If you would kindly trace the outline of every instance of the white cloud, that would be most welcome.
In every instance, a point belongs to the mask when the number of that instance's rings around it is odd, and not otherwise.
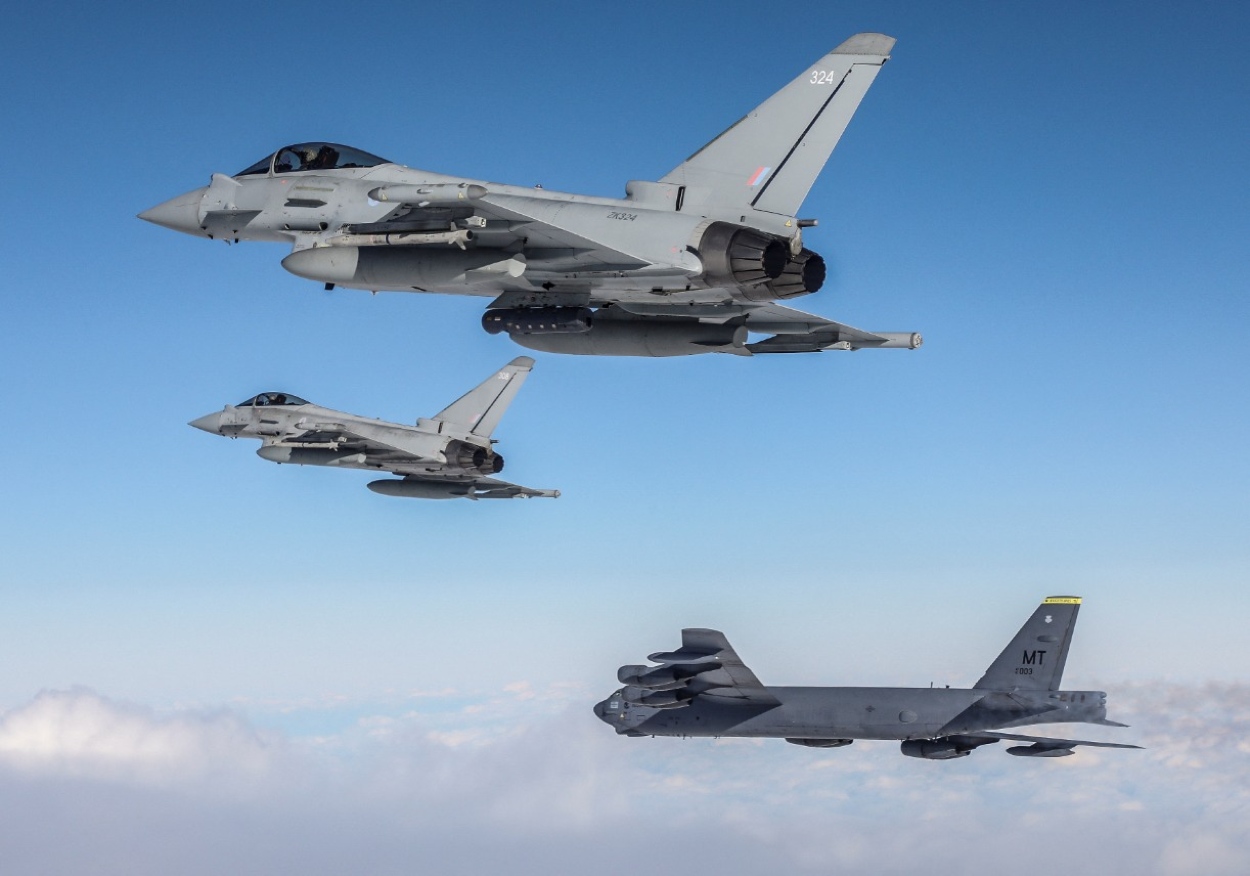
[[[238,715],[229,711],[183,712],[165,717],[157,716],[152,710],[112,701],[87,690],[42,692],[29,704],[0,717],[0,762],[18,770],[158,784],[182,784],[219,774],[250,775],[268,771],[283,740],[271,733],[267,738]]]
[[[956,762],[938,763],[902,758],[892,743],[864,743],[825,753],[765,740],[620,739],[589,714],[590,691],[519,684],[473,702],[478,711],[432,709],[427,697],[391,714],[371,716],[336,734],[292,738],[257,730],[236,713],[191,711],[164,715],[81,691],[46,693],[0,719],[0,807],[16,806],[22,817],[0,825],[0,848],[17,850],[26,872],[178,873],[476,873],[499,868],[561,873],[631,874],[648,862],[665,870],[695,868],[733,875],[780,869],[800,873],[912,874],[920,863],[937,876],[994,866],[1020,874],[1124,872],[1172,876],[1250,872],[1250,761],[1242,747],[1250,711],[1250,686],[1111,685],[1112,716],[1136,724],[1131,730],[1093,728],[1105,738],[1144,743],[1147,751],[1083,751],[1069,759],[1042,762],[1008,757],[995,745]]]

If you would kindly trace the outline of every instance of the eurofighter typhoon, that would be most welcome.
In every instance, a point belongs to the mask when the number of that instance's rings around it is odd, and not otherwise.
[[[1125,727],[1106,718],[1106,696],[1104,692],[1062,690],[1060,683],[1080,603],[1078,596],[1047,597],[973,688],[765,687],[741,661],[721,631],[706,629],[683,629],[681,649],[651,654],[648,659],[659,666],[629,665],[620,668],[617,679],[626,686],[593,707],[596,715],[623,736],[779,737],[795,744],[819,749],[849,745],[856,739],[901,741],[902,755],[942,761],[965,756],[980,746],[1006,741],[1024,743],[1007,748],[1008,754],[1030,757],[1060,757],[1070,755],[1075,747],[1139,748],[1133,745],[1024,735],[1001,730],[1033,724],[1084,723]]]
[[[211,183],[142,212],[139,218],[196,236],[228,241],[253,240],[287,243],[293,250],[281,263],[290,272],[325,284],[374,291],[436,292],[490,298],[482,326],[535,350],[589,355],[672,356],[714,352],[739,354],[919,347],[920,334],[864,331],[779,304],[819,291],[825,279],[825,261],[803,243],[802,229],[818,224],[815,218],[800,218],[801,205],[896,42],[889,36],[867,33],[853,36],[658,181],[628,181],[624,200],[592,197],[456,177],[407,167],[338,143],[306,142],[279,149],[233,176],[213,173]]]
[[[471,499],[559,497],[559,491],[523,487],[490,477],[503,469],[504,458],[494,451],[491,435],[534,364],[530,357],[518,357],[431,419],[419,418],[414,426],[369,419],[315,405],[285,392],[263,392],[241,403],[191,421],[190,426],[221,436],[261,439],[258,455],[272,462],[389,472],[401,477],[370,481],[368,488],[383,495],[437,499],[463,497]]]

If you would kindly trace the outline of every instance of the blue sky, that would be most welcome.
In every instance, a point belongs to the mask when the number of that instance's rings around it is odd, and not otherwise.
[[[1,457],[0,707],[24,716],[38,691],[85,687],[140,709],[234,708],[242,721],[297,739],[412,709],[415,693],[456,692],[432,711],[477,727],[469,702],[494,697],[506,684],[575,685],[568,721],[582,720],[619,665],[674,643],[683,624],[721,627],[764,680],[783,683],[970,684],[1042,595],[1075,591],[1088,599],[1068,669],[1073,686],[1171,680],[1199,698],[1206,682],[1245,684],[1249,573],[1246,245],[1250,14],[1231,4],[624,4],[375,4],[359,14],[225,3],[202,8],[68,3],[25,10],[0,32],[0,113],[11,147],[0,258],[7,270],[0,385],[12,432]],[[223,246],[143,224],[135,213],[294,141],[346,142],[412,166],[552,189],[620,196],[625,180],[657,178],[852,32],[887,31],[900,41],[803,209],[822,221],[805,239],[831,263],[831,282],[799,306],[866,329],[923,331],[923,349],[765,358],[593,359],[544,355],[496,436],[517,482],[563,490],[558,502],[411,503],[370,494],[363,474],[273,466],[184,424],[263,389],[285,389],[329,406],[403,421],[434,412],[521,350],[480,330],[476,300],[323,290],[282,270],[278,245]]]

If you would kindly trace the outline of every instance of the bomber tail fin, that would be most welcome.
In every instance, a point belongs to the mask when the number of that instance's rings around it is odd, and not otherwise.
[[[433,418],[460,427],[470,434],[488,438],[497,426],[505,412],[533,367],[534,359],[524,356],[516,358],[442,411]]]
[[[1003,691],[1018,690],[1059,690],[1076,619],[1082,598],[1071,596],[1053,596],[1045,599],[973,688]]]
[[[684,186],[683,203],[743,207],[790,216],[795,215],[897,40],[883,34],[863,33],[853,36],[809,67],[806,71],[662,178],[661,182]]]

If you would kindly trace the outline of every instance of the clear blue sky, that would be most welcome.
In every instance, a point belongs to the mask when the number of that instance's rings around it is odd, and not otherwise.
[[[49,3],[8,18],[0,38],[0,118],[9,144],[0,253],[6,288],[0,380],[10,430],[0,461],[0,709],[20,709],[40,690],[80,686],[155,708],[234,705],[245,720],[294,736],[410,708],[398,691],[492,692],[517,681],[610,691],[616,666],[673,643],[681,625],[720,626],[766,682],[969,684],[1042,595],[1075,592],[1088,599],[1069,667],[1071,684],[1245,682],[1250,555],[1247,303],[1250,14],[1235,4],[768,4],[371,4],[353,15],[347,7]],[[845,37],[862,29],[888,32],[900,40],[803,210],[822,221],[806,240],[831,263],[831,282],[798,305],[866,329],[923,331],[923,349],[747,359],[722,355],[657,361],[544,356],[497,434],[514,480],[564,491],[559,501],[411,503],[370,494],[363,474],[275,466],[184,424],[263,389],[284,389],[332,407],[404,421],[432,413],[522,350],[479,329],[480,301],[321,289],[280,269],[281,246],[213,244],[138,222],[136,212],[301,139],[345,142],[415,167],[569,191],[620,196],[625,180],[657,178]],[[341,716],[299,704],[350,702]]]

